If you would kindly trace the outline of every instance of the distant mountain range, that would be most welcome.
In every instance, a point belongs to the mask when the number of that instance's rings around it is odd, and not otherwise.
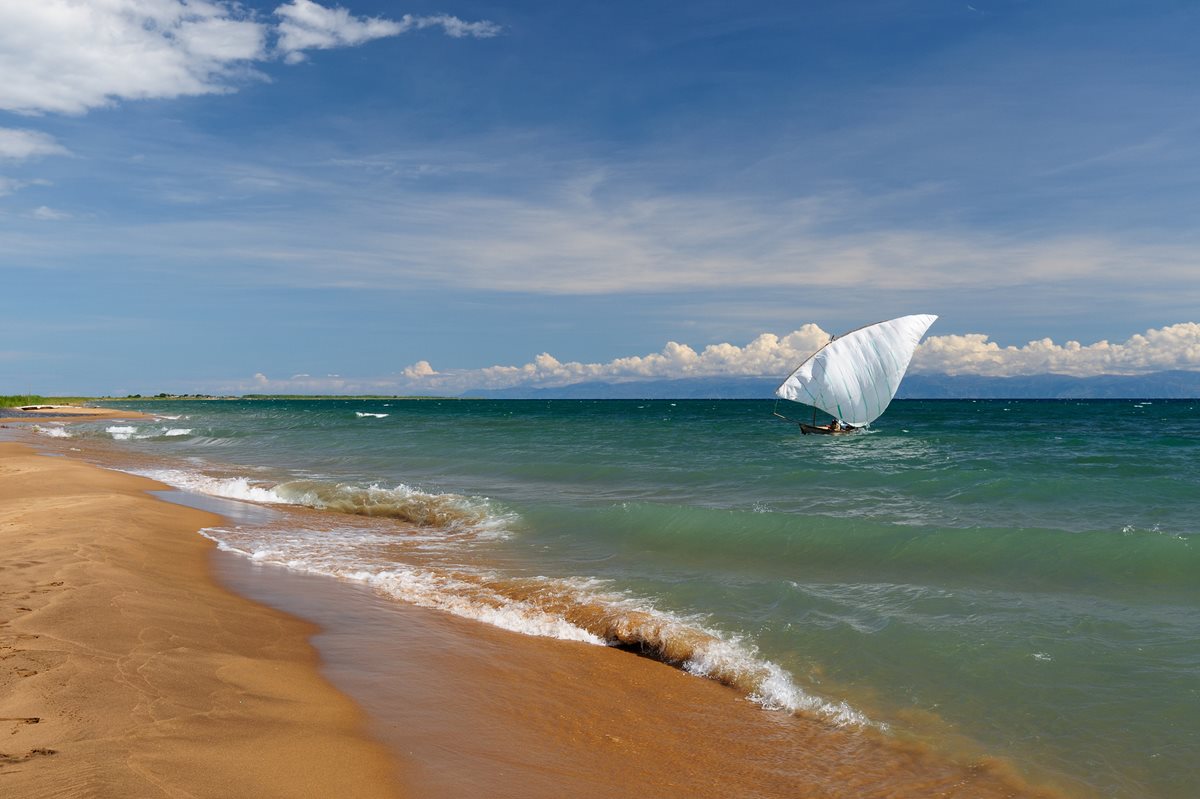
[[[969,375],[911,374],[906,377],[897,396],[908,399],[989,399],[1200,398],[1200,371],[1175,370],[1133,376],[1107,375],[1080,377],[1052,374],[1006,377],[989,377]],[[711,377],[620,382],[585,382],[553,388],[514,387],[506,389],[468,391],[461,396],[502,399],[734,399],[771,398],[781,378],[773,377]]]

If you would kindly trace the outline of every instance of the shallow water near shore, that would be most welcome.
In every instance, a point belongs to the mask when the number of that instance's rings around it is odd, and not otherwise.
[[[1002,758],[1040,781],[1106,797],[1191,797],[1200,778],[1200,555],[1196,550],[1200,504],[1200,403],[1184,401],[897,402],[871,432],[836,438],[808,437],[772,418],[770,401],[376,401],[139,402],[136,409],[161,414],[156,422],[79,424],[40,434],[48,446],[102,447],[138,463],[129,467],[186,490],[260,503],[281,510],[283,522],[232,523],[207,532],[226,549],[251,561],[358,584],[382,597],[521,633],[631,649],[714,681],[763,710],[931,747],[959,759]]]

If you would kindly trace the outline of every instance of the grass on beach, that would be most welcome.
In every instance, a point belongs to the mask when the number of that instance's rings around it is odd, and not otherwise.
[[[35,405],[68,405],[81,403],[90,399],[86,397],[48,397],[37,395],[0,395],[0,408],[5,408]]]

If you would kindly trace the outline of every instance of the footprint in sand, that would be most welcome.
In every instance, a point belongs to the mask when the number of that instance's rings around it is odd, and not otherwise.
[[[37,724],[41,721],[40,717],[0,717],[0,722],[11,722],[13,725],[10,731],[10,735],[16,735],[22,725],[26,725]]]
[[[44,748],[36,748],[19,755],[0,752],[0,764],[15,764],[25,762],[39,756],[45,756],[57,754],[56,750]]]

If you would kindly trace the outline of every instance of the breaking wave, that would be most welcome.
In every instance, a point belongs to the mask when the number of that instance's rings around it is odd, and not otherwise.
[[[185,490],[239,500],[305,507],[360,517],[384,518],[402,523],[401,528],[360,523],[329,529],[308,529],[305,522],[282,529],[259,527],[209,528],[203,532],[223,549],[260,562],[363,584],[388,597],[521,633],[616,647],[667,663],[691,674],[728,685],[765,708],[804,714],[839,725],[878,726],[847,703],[829,701],[802,690],[784,668],[760,656],[752,641],[707,627],[699,617],[690,618],[657,608],[652,601],[623,593],[604,580],[578,577],[517,576],[468,565],[446,566],[447,558],[461,563],[475,544],[508,535],[517,518],[483,498],[425,492],[404,485],[388,488],[307,479],[268,484],[242,476],[213,476],[181,469],[152,469],[139,474]]]
[[[297,480],[274,484],[257,483],[243,476],[215,477],[196,472],[173,469],[152,469],[136,473],[182,489],[226,498],[266,503],[295,505],[353,515],[391,519],[422,527],[436,527],[450,533],[469,532],[475,537],[504,536],[514,517],[495,509],[486,499],[450,494],[427,493],[402,484],[391,488],[376,485],[364,486],[315,480]]]
[[[68,431],[62,426],[57,425],[43,426],[35,424],[32,429],[37,434],[54,438],[69,438],[73,437],[71,432]]]
[[[841,725],[868,726],[873,722],[845,702],[830,702],[801,690],[786,670],[759,656],[755,646],[739,637],[708,629],[699,621],[656,609],[651,602],[613,590],[606,581],[582,578],[512,577],[490,571],[372,560],[370,555],[382,543],[396,539],[359,530],[266,532],[250,533],[245,528],[209,528],[202,532],[225,550],[261,562],[367,585],[381,594],[415,605],[435,609],[519,633],[617,647],[670,664],[686,672],[730,686],[767,709],[801,713]]]
[[[109,426],[104,429],[114,440],[123,441],[134,439],[140,440],[164,437],[173,437],[188,436],[192,434],[192,428],[170,428],[166,427],[141,429],[135,426]]]

